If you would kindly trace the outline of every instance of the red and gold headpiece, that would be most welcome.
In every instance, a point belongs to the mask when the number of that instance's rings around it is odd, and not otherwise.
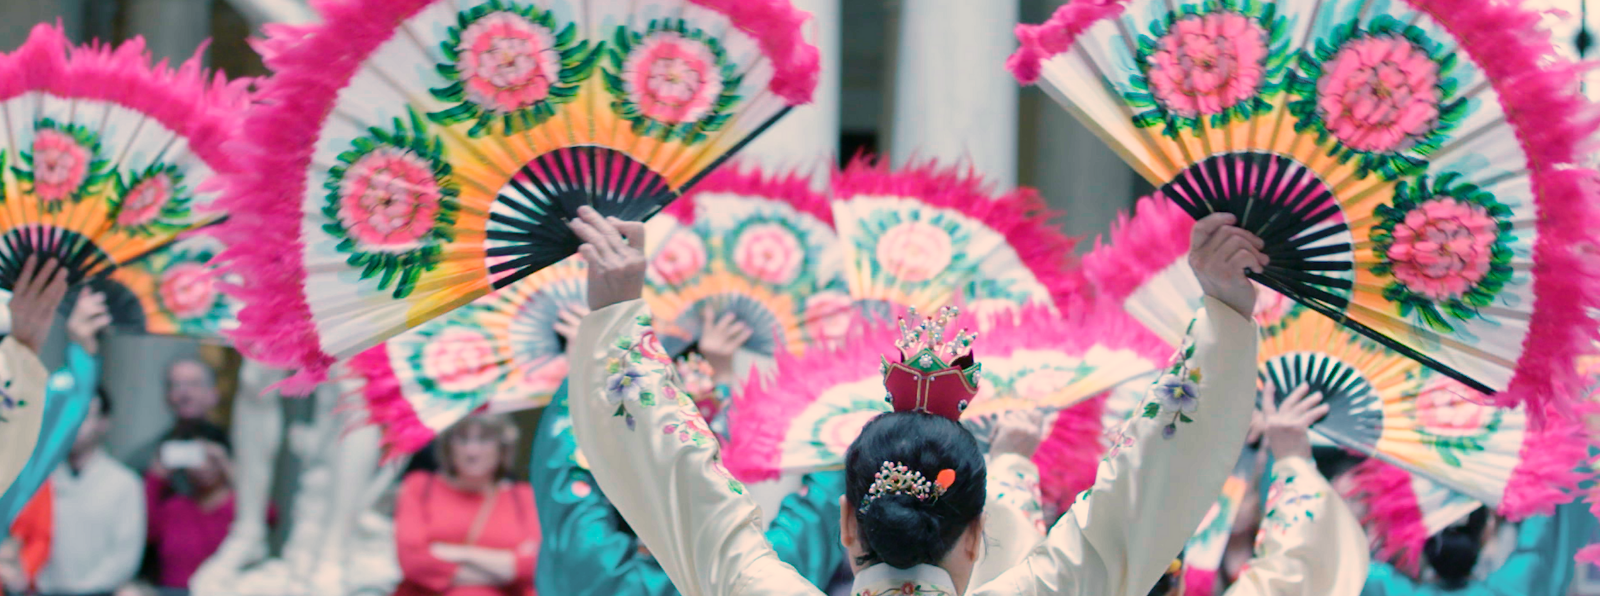
[[[944,307],[937,320],[922,317],[915,326],[909,326],[903,317],[899,322],[901,338],[895,342],[902,356],[901,362],[893,363],[884,358],[882,366],[887,397],[895,412],[922,411],[958,421],[962,412],[977,395],[981,368],[972,357],[972,345],[978,336],[963,329],[946,342],[945,329],[955,318],[958,312],[955,307]],[[913,308],[908,314],[914,320],[919,319]]]

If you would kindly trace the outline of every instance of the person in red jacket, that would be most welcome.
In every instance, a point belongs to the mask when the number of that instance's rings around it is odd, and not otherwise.
[[[540,530],[531,485],[509,480],[517,430],[501,417],[473,415],[445,431],[435,440],[440,473],[414,472],[404,480],[396,506],[395,531],[398,559],[405,578],[395,592],[396,596],[534,596],[533,578],[540,541]]]

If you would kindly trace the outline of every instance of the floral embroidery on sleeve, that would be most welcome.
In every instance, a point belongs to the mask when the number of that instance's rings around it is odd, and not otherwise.
[[[728,488],[736,494],[744,494],[745,486],[733,477],[723,464],[720,456],[719,441],[700,414],[700,410],[693,400],[683,393],[678,393],[679,422],[663,425],[662,433],[666,435],[676,434],[681,443],[691,443],[700,447],[714,447],[711,462],[712,470],[726,480]]]
[[[616,409],[612,416],[624,417],[629,430],[635,429],[635,419],[627,409],[627,403],[632,402],[644,407],[650,407],[665,403],[675,403],[677,391],[673,386],[676,370],[652,329],[650,315],[642,315],[635,318],[633,331],[618,338],[613,347],[621,352],[607,361],[606,398]],[[657,395],[658,390],[664,395]]]
[[[1270,535],[1283,536],[1303,520],[1314,520],[1316,515],[1315,509],[1319,506],[1325,494],[1319,490],[1306,491],[1304,483],[1296,483],[1298,476],[1293,473],[1274,479],[1269,489],[1265,512],[1261,527],[1257,534],[1254,547],[1256,557],[1266,556],[1265,550],[1269,542],[1263,539]]]
[[[1163,438],[1170,439],[1175,436],[1180,422],[1186,424],[1194,422],[1190,415],[1196,413],[1199,403],[1199,385],[1202,379],[1201,370],[1193,364],[1196,347],[1193,334],[1195,320],[1190,322],[1183,347],[1175,357],[1173,363],[1152,388],[1151,395],[1158,399],[1146,401],[1141,414],[1141,418],[1156,419],[1171,416],[1162,431]]]
[[[1035,526],[1043,530],[1047,529],[1044,522],[1042,508],[1039,501],[1039,480],[1037,474],[1028,473],[1025,468],[1017,466],[1007,466],[999,469],[991,468],[990,472],[996,474],[993,480],[997,491],[994,497],[995,502],[1024,512]]]
[[[896,586],[881,588],[865,588],[858,592],[854,592],[852,596],[956,596],[936,585],[920,584],[908,581]]]

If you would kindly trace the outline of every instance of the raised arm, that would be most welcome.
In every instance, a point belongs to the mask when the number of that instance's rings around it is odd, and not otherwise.
[[[1358,596],[1366,579],[1370,557],[1367,539],[1357,519],[1311,461],[1311,450],[1307,428],[1328,412],[1319,395],[1309,395],[1305,387],[1292,392],[1280,407],[1269,400],[1263,402],[1261,424],[1264,438],[1275,459],[1263,521],[1256,537],[1255,552],[1245,572],[1227,591],[1224,596]]]
[[[38,356],[54,320],[55,313],[67,289],[66,270],[50,260],[39,270],[36,256],[29,256],[15,285],[9,304],[12,331],[0,344],[0,493],[7,491],[31,458],[41,431],[48,374]]]
[[[640,299],[646,263],[642,252],[644,228],[641,224],[607,220],[586,206],[572,228],[586,242],[581,251],[589,266],[589,301],[593,311],[584,320],[571,353],[572,365],[569,405],[578,446],[586,456],[597,483],[685,596],[736,594],[821,594],[791,567],[779,560],[763,534],[759,508],[722,466],[716,440],[676,378],[676,371],[656,338],[646,306]]]
[[[1220,213],[1195,224],[1190,261],[1206,293],[1205,306],[1191,326],[1184,346],[1121,431],[1099,467],[1097,479],[1022,564],[971,593],[985,595],[1145,596],[1172,563],[1219,493],[1245,437],[1256,392],[1256,329],[1248,315],[1253,309],[1255,289],[1242,273],[1265,266],[1260,240],[1233,226],[1232,216]]]

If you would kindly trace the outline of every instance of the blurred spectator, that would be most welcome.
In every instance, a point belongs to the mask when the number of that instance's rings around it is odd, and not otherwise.
[[[534,570],[540,543],[540,527],[530,484],[510,481],[516,437],[515,428],[501,417],[473,415],[445,431],[435,440],[440,473],[414,472],[405,478],[396,506],[395,521],[396,546],[404,580],[394,593],[398,596],[446,595],[451,596],[532,596]]]
[[[65,462],[49,477],[50,490],[42,495],[51,500],[52,518],[50,554],[36,581],[39,594],[69,596],[109,594],[133,578],[139,567],[145,540],[145,499],[138,476],[131,470],[105,453],[101,444],[110,426],[111,402],[102,394],[96,394]]]
[[[220,400],[216,374],[209,364],[194,357],[184,357],[172,362],[167,368],[165,401],[175,420],[173,429],[187,421],[212,421]],[[172,431],[170,429],[167,434],[137,450],[128,459],[129,464],[144,470],[158,457],[160,446]]]
[[[217,425],[201,420],[183,420],[164,438],[155,460],[151,464],[145,478],[145,493],[148,506],[148,537],[155,564],[154,582],[168,594],[174,589],[187,589],[191,576],[218,548],[226,537],[235,515],[231,446],[227,432]]]

